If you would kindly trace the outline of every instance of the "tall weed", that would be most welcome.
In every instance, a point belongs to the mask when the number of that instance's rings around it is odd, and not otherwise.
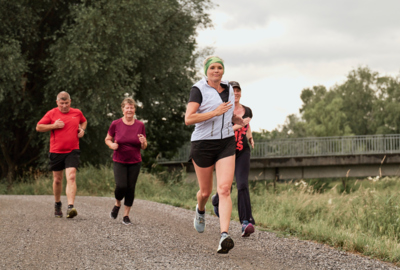
[[[367,180],[359,181],[350,181],[349,185],[358,187],[349,193],[341,192],[336,187],[342,183],[337,182],[335,186],[324,193],[313,193],[309,186],[305,183],[297,185],[293,184],[280,186],[276,192],[264,188],[264,183],[252,187],[257,190],[257,195],[251,194],[252,205],[255,219],[260,226],[279,231],[285,235],[292,235],[325,243],[350,251],[356,251],[393,262],[400,262],[400,248],[398,244],[400,232],[400,212],[399,208],[400,202],[400,184],[397,178],[385,178],[376,182]]]

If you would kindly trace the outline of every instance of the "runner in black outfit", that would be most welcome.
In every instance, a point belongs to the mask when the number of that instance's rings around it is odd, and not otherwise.
[[[255,222],[252,214],[249,190],[248,185],[248,178],[250,167],[250,151],[249,142],[254,149],[254,143],[249,123],[247,126],[234,125],[233,128],[235,132],[236,148],[236,156],[235,175],[238,192],[238,206],[239,218],[242,225],[242,237],[247,237],[254,232],[254,228]],[[241,118],[253,117],[251,109],[239,103],[241,96],[241,89],[239,83],[235,81],[231,81],[230,84],[234,89],[235,99],[235,107],[234,114],[243,117]],[[217,216],[219,216],[219,211],[218,207],[219,203],[219,197],[217,192],[212,198],[212,202],[214,206],[214,211]]]

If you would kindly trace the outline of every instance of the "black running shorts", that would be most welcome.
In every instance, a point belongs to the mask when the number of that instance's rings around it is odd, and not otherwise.
[[[226,157],[230,156],[235,155],[236,148],[235,137],[234,136],[223,139],[211,140],[205,140],[195,141],[191,142],[191,150],[189,159],[194,161],[199,167],[206,168],[211,166],[215,164],[219,160]]]
[[[73,167],[74,168],[78,168],[80,163],[80,151],[81,150],[77,149],[69,153],[49,153],[49,169],[52,171],[61,171],[67,168]]]

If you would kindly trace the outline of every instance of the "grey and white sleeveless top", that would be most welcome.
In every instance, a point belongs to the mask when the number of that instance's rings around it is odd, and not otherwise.
[[[229,85],[229,101],[233,104],[232,108],[225,113],[219,116],[214,117],[205,121],[195,124],[195,129],[191,137],[191,141],[205,140],[224,139],[228,137],[234,136],[234,133],[232,125],[232,119],[234,110],[234,106],[235,100],[233,88]],[[216,89],[208,85],[206,78],[202,79],[193,86],[197,87],[200,91],[202,95],[202,102],[199,107],[196,113],[205,113],[210,112],[216,109],[219,105],[223,103],[222,99]],[[221,81],[221,85],[222,84],[228,85],[228,81]]]

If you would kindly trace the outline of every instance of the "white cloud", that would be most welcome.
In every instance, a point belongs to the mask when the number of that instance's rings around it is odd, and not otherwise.
[[[283,123],[287,115],[298,112],[301,106],[300,93],[305,88],[320,84],[330,87],[345,80],[348,72],[360,66],[365,66],[384,75],[398,75],[400,70],[400,18],[398,11],[400,7],[400,0],[351,0],[322,1],[318,0],[283,0],[279,1],[263,0],[218,0],[219,6],[211,11],[214,29],[199,30],[198,42],[200,47],[213,46],[216,54],[225,60],[225,79],[239,81],[243,89],[242,103],[252,108],[254,113],[253,130],[264,129],[271,130]]]

